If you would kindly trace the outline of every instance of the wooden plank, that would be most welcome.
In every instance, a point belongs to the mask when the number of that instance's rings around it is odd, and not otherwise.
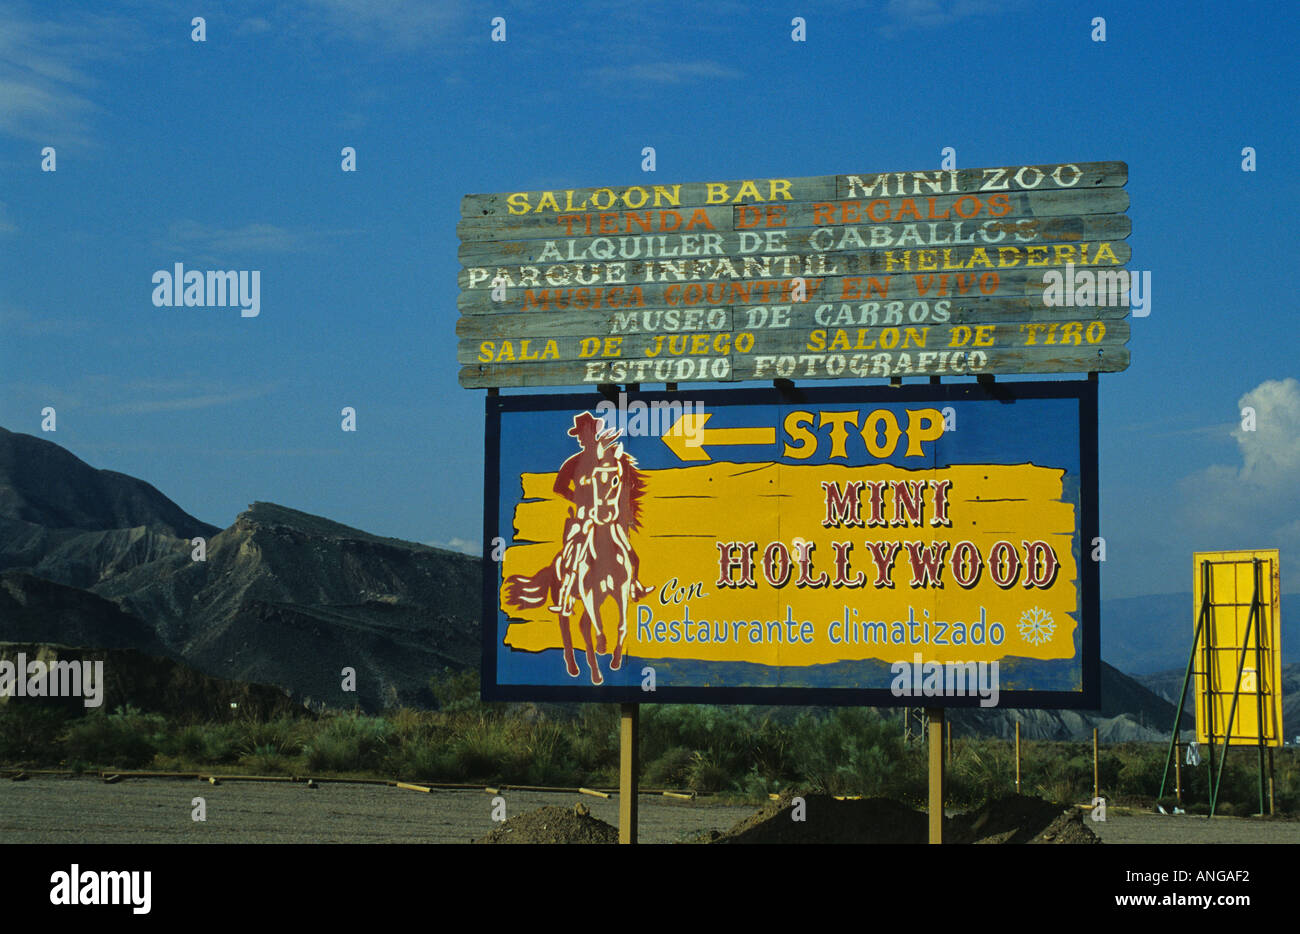
[[[805,201],[776,205],[769,214],[765,208],[743,205],[644,210],[513,216],[492,215],[462,219],[457,226],[458,236],[465,241],[690,233],[887,223],[1025,218],[1120,213],[1127,210],[1130,198],[1123,188],[1076,190],[1070,189],[815,202]]]
[[[457,275],[461,290],[490,290],[499,278],[505,285],[539,288],[655,282],[679,282],[795,276],[877,275],[890,273],[964,271],[972,269],[1063,266],[1070,262],[1079,266],[1123,266],[1131,257],[1131,246],[1120,240],[1047,244],[958,246],[845,252],[788,253],[773,255],[581,262],[544,265],[520,265],[467,268]]]
[[[702,206],[723,203],[777,203],[785,201],[1018,190],[1078,189],[1125,186],[1129,168],[1121,161],[973,168],[954,170],[930,169],[901,172],[881,172],[790,178],[773,178],[666,184],[645,180],[635,184],[552,190],[471,194],[463,197],[461,207],[463,217],[532,212],[569,213],[593,210],[636,210],[645,208]]]
[[[1128,347],[1039,347],[959,351],[960,360],[942,351],[923,361],[915,350],[873,353],[762,355],[736,355],[732,357],[629,361],[551,361],[544,364],[484,364],[461,367],[459,382],[465,388],[507,387],[594,386],[601,383],[729,382],[741,380],[769,381],[776,378],[865,380],[894,377],[953,376],[979,374],[1070,373],[1075,372],[1119,372],[1129,367]]]
[[[1071,189],[1079,190],[1108,187],[1124,187],[1128,180],[1128,165],[1119,161],[1055,164],[975,168],[936,172],[873,173],[864,175],[842,175],[837,177],[837,191],[840,198],[876,197],[906,195],[925,195],[956,192],[965,193],[1030,190]]]
[[[928,840],[930,845],[941,845],[943,841],[944,802],[944,712],[943,708],[926,708],[928,735]]]
[[[799,227],[810,226],[835,226],[857,224],[997,219],[1119,213],[1127,211],[1130,198],[1124,189],[1108,188],[1104,189],[1015,192],[874,199],[839,200],[820,204],[805,202],[788,205],[779,219],[785,223],[765,226]],[[752,216],[742,214],[738,207],[735,215],[736,229],[742,229],[746,223],[755,224]]]
[[[600,383],[762,380],[1110,371],[1128,367],[1128,307],[1115,293],[1131,256],[1127,165],[1119,161],[669,184],[641,180],[634,185],[468,195],[462,201],[457,335],[463,386],[556,386]],[[1069,265],[1097,276],[1100,307],[1049,307],[1044,303],[1045,274]]]
[[[731,332],[646,333],[617,336],[559,336],[499,341],[459,340],[456,359],[463,365],[505,362],[526,362],[537,367],[553,361],[719,356],[794,353],[871,352],[894,349],[930,350],[1047,346],[1067,340],[1082,346],[1110,346],[1127,342],[1131,330],[1127,320],[1095,320],[1066,319],[1050,322],[1012,322],[981,324],[915,325],[886,327],[792,328]]]
[[[656,180],[638,182],[634,184],[580,188],[467,194],[461,200],[461,218],[492,216],[523,216],[529,214],[568,214],[592,211],[618,211],[701,207],[745,203],[760,203],[830,199],[838,196],[838,176],[825,176],[736,180],[714,182],[662,183]]]
[[[1100,214],[1016,219],[989,219],[977,222],[949,221],[844,226],[826,234],[821,227],[715,233],[707,236],[696,233],[686,234],[574,237],[550,239],[462,242],[457,255],[464,266],[472,266],[653,258],[678,259],[691,256],[739,255],[875,248],[909,248],[969,244],[994,246],[1015,244],[1126,239],[1133,227],[1127,214]]]
[[[657,307],[693,307],[723,305],[766,305],[790,302],[800,284],[809,303],[825,302],[1005,296],[1040,298],[1048,286],[1044,281],[1045,268],[973,270],[966,272],[932,272],[874,276],[782,277],[695,282],[540,288],[506,288],[503,301],[493,301],[491,290],[462,291],[456,301],[461,314],[495,314],[517,312],[628,310]],[[1100,276],[1123,272],[1118,266],[1091,268]]]
[[[462,219],[457,225],[457,234],[463,240],[530,239],[540,237],[554,237],[702,232],[732,229],[736,212],[729,206],[666,209],[650,209],[641,211],[548,215],[507,216],[497,215]]]
[[[1047,307],[1035,299],[1018,297],[842,303],[812,303],[765,306],[733,306],[639,309],[624,311],[574,311],[463,316],[457,320],[456,333],[461,339],[490,340],[627,334],[751,330],[772,327],[809,328],[822,327],[906,326],[1074,320],[1119,319],[1130,314],[1127,306]]]
[[[640,761],[639,738],[639,708],[637,704],[622,704],[620,708],[620,774],[619,797],[619,844],[636,844],[638,839],[639,805],[639,777]]]

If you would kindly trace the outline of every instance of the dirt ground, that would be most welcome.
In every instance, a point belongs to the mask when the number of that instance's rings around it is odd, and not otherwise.
[[[0,841],[11,843],[464,843],[485,837],[502,827],[493,817],[493,795],[478,790],[436,790],[428,794],[377,785],[325,784],[313,790],[301,784],[225,782],[218,786],[190,780],[130,779],[109,786],[94,778],[37,777],[19,783],[0,779]],[[1112,809],[1105,823],[1084,821],[1103,843],[1300,843],[1300,822],[1119,813]],[[726,834],[745,821],[742,831],[762,824],[759,811],[780,812],[777,801],[763,809],[722,805],[706,799],[694,803],[648,795],[641,797],[639,831],[642,842],[669,843]],[[508,791],[503,792],[507,818],[521,818],[547,805],[571,811],[581,801],[594,820],[618,826],[618,801],[568,793]],[[1020,818],[1006,822],[1007,807],[997,808],[976,828],[981,812],[952,820],[953,840],[1011,838]],[[912,829],[916,821],[891,801],[887,809],[899,828]],[[205,798],[207,821],[197,822],[191,819],[193,797]],[[884,809],[883,803],[847,802],[863,811]],[[1017,806],[1039,819],[1040,805],[1023,802]],[[809,820],[817,819],[817,798],[811,798]],[[596,837],[606,832],[584,821]]]
[[[35,777],[21,783],[0,778],[0,841],[16,843],[466,843],[485,836],[501,825],[493,819],[493,796],[480,790],[434,790],[428,794],[385,786],[326,783],[313,790],[301,784],[224,782],[216,787],[196,780],[129,779],[110,785],[91,778]],[[726,828],[752,813],[753,809],[645,795],[640,800],[639,838],[644,842],[671,843],[691,834]],[[551,804],[570,809],[581,800],[598,819],[617,827],[619,801],[575,794],[504,791],[507,819]],[[193,797],[205,798],[206,822],[192,821]]]
[[[1251,843],[1272,844],[1300,844],[1300,821],[1250,818],[1222,817],[1207,818],[1203,815],[1163,815],[1148,813],[1115,814],[1112,810],[1105,822],[1086,821],[1105,844]]]

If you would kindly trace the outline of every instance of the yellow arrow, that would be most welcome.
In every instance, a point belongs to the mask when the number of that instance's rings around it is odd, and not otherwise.
[[[756,445],[775,444],[777,430],[773,427],[731,428],[704,429],[704,425],[711,417],[711,413],[684,414],[662,437],[665,444],[681,461],[711,461],[710,457],[703,445]]]

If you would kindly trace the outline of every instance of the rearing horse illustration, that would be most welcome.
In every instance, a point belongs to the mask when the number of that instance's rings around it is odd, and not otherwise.
[[[615,599],[619,615],[617,635],[609,669],[620,670],[629,605],[652,591],[638,580],[639,559],[630,543],[630,533],[639,528],[640,499],[644,491],[644,479],[633,458],[623,450],[617,430],[603,431],[604,421],[584,412],[577,415],[568,433],[578,438],[583,450],[569,458],[559,470],[554,489],[572,503],[564,528],[563,545],[552,562],[532,576],[512,575],[506,581],[506,601],[522,609],[546,605],[557,614],[568,675],[577,677],[580,671],[574,656],[570,620],[576,604],[582,608],[579,623],[593,684],[603,684],[596,654],[607,654],[606,638],[600,616],[600,607],[610,595]]]

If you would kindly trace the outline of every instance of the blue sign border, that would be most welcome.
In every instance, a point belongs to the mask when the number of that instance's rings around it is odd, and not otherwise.
[[[772,388],[698,391],[638,391],[626,393],[627,401],[700,401],[711,411],[734,405],[898,404],[969,402],[1012,403],[1019,400],[1044,399],[1076,400],[1078,407],[1080,578],[1081,631],[1080,636],[1081,690],[1000,690],[998,708],[1100,709],[1099,566],[1090,557],[1091,544],[1098,534],[1097,379],[1042,382],[988,382],[895,386],[811,388],[782,384]],[[492,560],[492,540],[501,533],[502,416],[507,413],[595,410],[600,401],[617,399],[617,386],[612,393],[488,395],[485,402],[485,441],[481,687],[483,700],[628,703],[674,703],[966,707],[979,706],[980,696],[895,697],[888,689],[758,686],[680,687],[659,679],[655,691],[642,691],[637,683],[594,686],[584,680],[562,685],[498,684],[500,565]]]

